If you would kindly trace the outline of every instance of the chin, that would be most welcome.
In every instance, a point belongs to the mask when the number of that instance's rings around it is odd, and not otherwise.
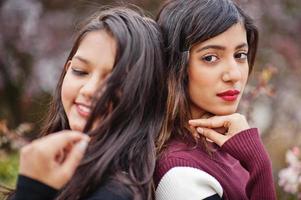
[[[221,116],[224,115],[230,115],[236,113],[237,109],[237,107],[233,108],[228,108],[224,109],[226,108],[217,109],[210,113],[212,113],[212,114]]]
[[[85,127],[78,124],[70,124],[70,129],[73,131],[77,131],[82,132],[84,128]]]

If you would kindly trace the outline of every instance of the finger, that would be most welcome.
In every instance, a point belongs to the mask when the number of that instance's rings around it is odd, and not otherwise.
[[[227,137],[226,136],[219,133],[213,130],[208,128],[204,128],[198,127],[196,130],[202,135],[208,139],[212,140],[215,143],[220,146],[222,146],[227,139]]]
[[[199,119],[189,120],[189,124],[192,126],[198,126],[210,128],[218,128],[223,127],[228,128],[230,121],[228,116],[216,116],[206,119]]]
[[[200,138],[200,134],[196,131],[196,127],[190,126],[189,125],[190,132],[193,138],[195,139],[199,139]]]
[[[49,135],[44,138],[40,139],[40,145],[47,146],[52,153],[58,152],[67,147],[81,140],[89,140],[89,137],[86,135],[82,133],[74,131],[62,131],[57,133],[51,134]]]
[[[88,145],[88,141],[86,140],[81,140],[80,142],[76,143],[66,157],[66,158],[63,164],[62,165],[62,169],[64,172],[68,172],[68,174],[73,175],[73,174],[81,161],[83,157]]]

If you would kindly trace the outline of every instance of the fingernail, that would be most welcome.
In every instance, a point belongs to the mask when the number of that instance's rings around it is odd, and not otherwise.
[[[187,122],[191,125],[195,124],[194,123],[194,120],[190,120]]]
[[[89,142],[91,138],[87,135],[85,135],[85,138],[87,142]]]
[[[203,128],[198,127],[197,129],[196,129],[198,133],[203,134],[204,131]]]
[[[88,145],[88,141],[83,140],[81,141],[80,142],[76,144],[76,148],[77,148],[81,151],[85,151]]]

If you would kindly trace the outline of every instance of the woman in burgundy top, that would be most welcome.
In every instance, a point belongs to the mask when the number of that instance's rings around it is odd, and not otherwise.
[[[250,128],[246,118],[237,112],[237,108],[254,63],[258,40],[258,32],[251,18],[244,13],[236,4],[229,0],[172,0],[165,4],[157,17],[157,21],[163,32],[168,71],[169,71],[168,82],[169,91],[165,121],[160,136],[157,141],[158,153],[157,165],[154,177],[156,186],[156,200],[175,200],[228,199],[235,200],[250,199],[263,200],[276,199],[272,174],[271,162],[263,146],[256,128]]]

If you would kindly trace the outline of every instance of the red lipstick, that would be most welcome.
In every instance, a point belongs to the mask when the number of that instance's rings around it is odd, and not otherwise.
[[[227,90],[227,91],[219,93],[216,95],[226,101],[235,101],[240,93],[240,91],[236,90]]]

